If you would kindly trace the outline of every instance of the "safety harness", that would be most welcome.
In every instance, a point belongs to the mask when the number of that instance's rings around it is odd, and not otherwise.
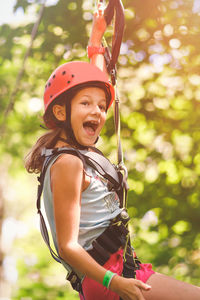
[[[64,153],[74,155],[80,158],[83,163],[83,167],[88,165],[98,172],[102,176],[107,179],[108,185],[108,189],[116,192],[120,200],[120,205],[122,208],[123,198],[126,193],[123,191],[127,186],[119,169],[106,158],[103,155],[98,149],[92,148],[93,151],[85,151],[72,148],[57,148],[55,149],[43,149],[42,155],[45,159],[42,172],[38,178],[39,183],[37,197],[37,210],[40,217],[40,225],[41,233],[46,244],[47,245],[52,256],[57,262],[62,263],[63,259],[52,249],[47,228],[45,222],[41,209],[41,197],[43,189],[45,175],[48,167],[53,160],[59,155]],[[104,265],[109,258],[111,254],[116,252],[121,246],[124,250],[124,263],[123,276],[129,278],[135,278],[135,271],[140,268],[139,261],[135,254],[133,257],[133,250],[130,243],[130,235],[128,229],[128,225],[129,217],[125,208],[119,215],[110,222],[110,226],[92,243],[92,249],[87,252],[100,264]],[[78,292],[82,292],[81,284],[81,280],[77,274],[72,270],[67,276],[67,280],[69,280],[73,288]]]

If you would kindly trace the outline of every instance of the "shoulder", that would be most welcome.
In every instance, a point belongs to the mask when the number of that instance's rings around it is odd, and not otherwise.
[[[53,175],[55,174],[56,176],[61,175],[59,176],[65,175],[63,176],[69,175],[73,176],[74,175],[82,174],[83,172],[83,163],[81,160],[81,159],[74,155],[70,154],[63,154],[61,155],[60,155],[51,167],[51,175]]]
[[[55,169],[60,169],[68,167],[66,168],[70,169],[83,170],[83,163],[80,158],[75,155],[69,154],[64,153],[58,157],[54,163],[51,168],[52,170]]]

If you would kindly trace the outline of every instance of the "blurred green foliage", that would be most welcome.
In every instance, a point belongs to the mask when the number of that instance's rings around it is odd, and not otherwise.
[[[131,229],[133,245],[142,261],[151,262],[156,270],[194,284],[198,285],[200,276],[200,235],[199,231],[200,209],[199,193],[200,157],[199,151],[200,141],[200,93],[199,89],[200,83],[199,68],[200,64],[199,43],[199,15],[194,8],[194,1],[146,0],[144,10],[144,1],[124,0],[126,25],[118,66],[118,84],[121,102],[121,132],[126,164],[129,172],[129,187],[128,207],[131,218]],[[44,85],[50,74],[58,65],[66,61],[77,60],[86,60],[86,47],[91,26],[93,3],[88,0],[65,1],[61,0],[54,5],[46,7],[32,50],[25,67],[25,71],[16,94],[14,108],[6,120],[6,131],[0,146],[1,163],[5,165],[10,175],[17,178],[17,170],[24,168],[22,159],[43,131],[39,128],[42,112],[41,106]],[[15,246],[18,250],[23,245],[22,255],[18,257],[18,280],[13,299],[72,299],[78,299],[76,294],[67,288],[64,283],[56,285],[53,279],[63,272],[54,265],[45,247],[41,247],[42,242],[39,235],[32,231],[28,236],[17,241]],[[4,112],[9,102],[11,93],[15,84],[16,77],[22,65],[24,54],[29,43],[33,21],[19,26],[2,25],[0,29],[0,93],[1,97],[0,110],[0,127],[4,121]],[[116,139],[114,135],[113,114],[109,113],[99,146],[112,161],[116,161]],[[15,9],[22,7],[26,13],[32,6],[38,12],[40,1],[17,0]],[[109,27],[105,37],[111,43],[112,27]],[[33,207],[25,210],[29,215],[34,213]],[[37,260],[30,265],[32,254]],[[35,198],[31,195],[29,201],[34,202]]]

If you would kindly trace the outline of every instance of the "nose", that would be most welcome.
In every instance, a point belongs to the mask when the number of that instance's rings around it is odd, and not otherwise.
[[[92,114],[95,115],[100,116],[101,112],[101,111],[98,105],[94,105],[92,109]]]

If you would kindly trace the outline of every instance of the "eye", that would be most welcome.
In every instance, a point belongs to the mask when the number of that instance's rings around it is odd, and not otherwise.
[[[89,101],[85,100],[81,102],[82,105],[87,106],[89,105]]]
[[[101,105],[103,104],[99,105],[99,109],[103,112],[106,112],[106,105]]]

